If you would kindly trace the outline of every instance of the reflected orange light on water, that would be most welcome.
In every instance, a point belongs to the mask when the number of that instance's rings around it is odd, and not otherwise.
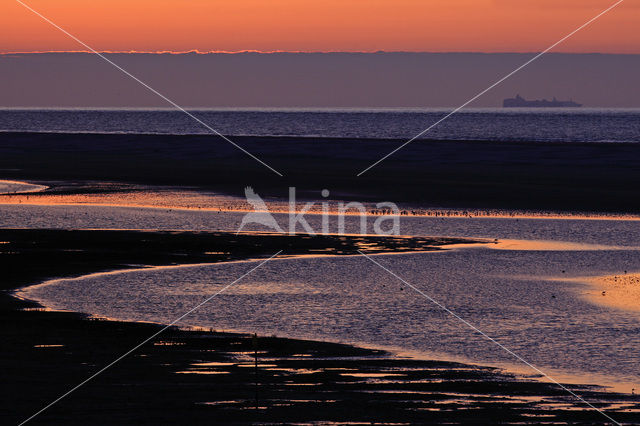
[[[570,281],[585,284],[585,288],[582,292],[582,296],[587,300],[592,303],[610,308],[632,311],[640,311],[640,273],[636,272],[620,271],[619,273],[610,275],[591,277],[580,277],[564,280],[557,278],[560,281]]]
[[[96,186],[107,190],[77,194],[48,192],[16,194],[0,194],[0,205],[80,206],[125,207],[152,209],[199,211],[217,213],[244,213],[254,211],[244,198],[206,192],[146,187],[132,185],[121,187],[115,184],[116,190],[108,191],[113,185],[103,184]],[[399,206],[403,217],[462,218],[471,219],[542,219],[587,220],[613,220],[640,221],[640,216],[633,214],[617,214],[566,212],[484,209],[437,209],[408,206]],[[512,240],[504,240],[494,248],[516,250],[547,250],[547,241],[536,247]],[[274,214],[289,214],[289,201],[273,199],[267,202],[269,211]],[[327,201],[329,215],[356,216],[360,214],[357,210],[338,211],[340,200]],[[304,214],[309,215],[324,215],[322,202],[328,200],[317,200]],[[376,216],[374,203],[365,203],[368,216]],[[297,204],[297,213],[303,209],[304,203]],[[563,246],[563,251],[572,248]],[[510,249],[505,244],[512,244]]]

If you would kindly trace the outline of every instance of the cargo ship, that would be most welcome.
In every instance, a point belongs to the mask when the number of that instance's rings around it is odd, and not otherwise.
[[[577,103],[572,100],[566,101],[558,101],[555,97],[550,101],[546,99],[540,100],[527,100],[523,98],[519,94],[514,98],[508,98],[503,101],[503,107],[508,108],[518,107],[541,108],[554,108],[581,107],[582,104]]]

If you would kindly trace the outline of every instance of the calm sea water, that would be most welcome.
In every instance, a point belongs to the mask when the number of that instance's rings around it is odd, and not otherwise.
[[[640,142],[640,109],[471,109],[454,115],[423,136],[432,139],[455,140],[603,142]],[[193,114],[223,134],[234,136],[248,135],[257,136],[303,136],[370,138],[411,138],[445,116],[451,110],[439,109],[418,110],[412,109],[374,110],[344,109],[324,110],[285,110],[263,109],[259,110],[192,110]],[[170,110],[87,110],[77,109],[55,110],[27,110],[5,109],[0,111],[0,131],[69,132],[114,133],[191,134],[209,133],[207,129],[180,111]]]
[[[401,232],[410,235],[441,235],[506,239],[566,241],[611,246],[597,250],[575,248],[540,250],[495,250],[488,247],[433,253],[381,256],[377,260],[543,370],[576,376],[580,382],[640,384],[640,313],[595,305],[583,296],[589,288],[575,281],[551,281],[546,278],[578,277],[640,271],[640,227],[637,221],[607,220],[598,221],[564,220],[414,218],[403,218]],[[187,324],[223,329],[382,346],[481,363],[514,363],[508,355],[365,259],[361,257],[276,259],[192,315]],[[99,275],[27,289],[25,295],[48,306],[127,320],[169,322],[254,266],[249,262]],[[523,110],[485,109],[459,113],[426,134],[426,138],[460,140],[603,142],[640,142],[640,110],[597,110],[591,109]],[[353,110],[310,111],[298,110],[197,110],[194,114],[226,135],[410,138],[443,117],[448,110],[397,110],[375,111]],[[1,227],[115,228],[236,230],[243,213],[233,213],[85,206],[6,206],[0,206]],[[209,132],[181,112],[162,110],[0,110],[0,131],[190,134]]]
[[[579,382],[623,384],[618,388],[628,391],[640,383],[640,313],[596,305],[584,296],[590,289],[587,284],[559,279],[640,271],[640,227],[637,221],[611,220],[402,217],[402,232],[411,235],[438,235],[573,242],[579,245],[552,245],[535,249],[517,248],[502,250],[486,247],[431,253],[377,256],[377,260],[530,362],[559,378],[570,377]],[[277,260],[267,264],[194,313],[183,324],[283,336],[336,341],[392,348],[445,358],[500,365],[532,373],[517,365],[509,355],[363,257],[298,258]],[[53,308],[80,311],[113,318],[168,323],[256,265],[251,262],[125,272],[58,281],[51,285],[28,288],[24,295]],[[189,229],[235,229],[243,214],[105,207],[75,206],[46,207],[0,206],[6,226],[38,226],[41,220],[62,227],[126,227]]]

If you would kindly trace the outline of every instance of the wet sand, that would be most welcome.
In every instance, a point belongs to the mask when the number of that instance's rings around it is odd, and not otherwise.
[[[244,196],[234,196],[212,191],[205,191],[192,187],[159,186],[97,181],[37,181],[34,186],[45,188],[37,192],[0,194],[0,205],[71,206],[131,207],[136,208],[182,210],[237,213],[254,211]],[[471,218],[574,219],[605,220],[640,220],[640,214],[636,213],[591,211],[555,211],[535,209],[529,210],[516,210],[492,208],[449,208],[425,206],[418,202],[398,204],[401,216],[426,217]],[[326,206],[317,200],[297,200],[296,208],[299,213],[305,208],[305,215],[323,215],[326,211],[330,214],[359,215],[358,211],[351,209],[344,213],[339,210],[340,203],[346,204],[349,200],[330,199],[326,201]],[[265,198],[270,212],[288,214],[290,207],[289,200],[280,198]],[[381,214],[374,203],[362,200],[368,215],[375,216]],[[313,203],[309,208],[305,203]]]
[[[299,196],[317,199],[320,190],[327,187],[337,199],[402,202],[428,207],[640,213],[640,145],[620,143],[546,143],[462,141],[417,141],[361,177],[355,175],[405,141],[304,138],[233,138],[236,142],[284,174],[281,178],[217,137],[207,136],[0,133],[0,179],[67,183],[44,193],[14,198],[24,204],[36,198],[114,193],[123,194],[131,184],[179,186],[239,196],[248,185],[264,196],[286,198],[288,186],[297,186]],[[38,420],[58,424],[132,424],[236,422],[281,422],[538,423],[543,421],[600,424],[607,419],[558,387],[484,367],[449,362],[405,359],[380,351],[337,344],[205,331],[172,329],[42,415]],[[18,423],[158,330],[160,325],[108,321],[68,312],[49,312],[32,303],[11,297],[10,291],[46,280],[146,265],[172,265],[268,257],[284,247],[287,254],[354,254],[356,249],[367,247],[372,252],[443,249],[445,245],[470,243],[463,239],[384,239],[315,237],[178,232],[0,230],[0,266],[3,270],[0,298],[0,335],[3,345],[0,412],[4,423]],[[620,422],[640,423],[640,402],[635,395],[610,393],[596,387],[570,385],[572,389]]]
[[[597,277],[591,277],[577,280],[588,283],[590,287],[586,294],[587,298],[593,303],[608,307],[627,310],[640,311],[640,273],[623,273],[613,275]]]
[[[557,386],[519,377],[492,368],[442,361],[426,361],[397,357],[385,352],[338,344],[224,333],[211,330],[181,330],[172,328],[37,418],[48,423],[87,424],[153,424],[177,421],[189,423],[232,422],[336,422],[487,423],[556,422],[603,423],[602,415],[580,403]],[[3,269],[2,289],[9,290],[56,277],[68,277],[141,265],[165,265],[266,257],[286,246],[286,254],[308,254],[318,252],[351,255],[359,248],[367,247],[370,252],[446,249],[448,245],[473,242],[462,239],[248,235],[217,233],[104,231],[0,230],[0,265]],[[44,311],[32,303],[1,294],[0,325],[4,348],[0,363],[3,371],[1,413],[7,424],[21,421],[159,329],[159,325],[108,321],[71,313]],[[637,396],[610,393],[596,387],[573,385],[569,387],[620,422],[637,422],[640,418],[640,402]]]
[[[640,213],[640,173],[640,143],[557,143],[418,140],[409,145],[370,171],[358,177],[358,173],[400,145],[404,141],[330,138],[260,137],[234,137],[236,142],[284,175],[277,175],[229,144],[214,136],[14,133],[0,133],[0,178],[16,180],[109,181],[155,185],[189,186],[241,196],[246,186],[252,186],[260,195],[287,198],[288,186],[296,186],[299,196],[318,199],[320,190],[326,188],[338,199],[403,202],[440,207],[553,210]]]
[[[24,182],[13,181],[5,180],[0,180],[0,195],[8,196],[19,194],[25,194],[37,192],[46,190],[49,187],[42,185],[32,184]]]

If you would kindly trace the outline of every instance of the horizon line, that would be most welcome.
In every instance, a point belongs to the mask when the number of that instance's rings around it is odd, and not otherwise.
[[[337,111],[349,112],[368,111],[375,111],[384,112],[388,111],[425,112],[433,111],[438,112],[452,110],[454,105],[446,106],[258,106],[207,106],[191,105],[183,107],[187,110],[196,111],[223,111],[227,112],[260,111],[268,112],[273,111],[311,112],[322,111],[332,112]],[[57,111],[64,110],[125,111],[177,111],[173,108],[162,106],[94,106],[88,105],[68,106],[60,105],[40,106],[36,105],[28,106],[0,106],[0,111],[23,111],[32,110],[36,111],[53,110]],[[640,110],[640,106],[612,106],[590,105],[577,108],[561,107],[552,109],[538,108],[506,108],[502,106],[493,106],[471,107],[465,108],[465,111],[504,110],[508,112],[529,111],[540,111],[544,112],[570,109],[580,111],[600,110],[604,109],[611,110]]]
[[[541,52],[533,51],[424,51],[402,50],[376,50],[366,51],[346,50],[342,51],[338,50],[329,50],[325,51],[317,50],[306,51],[300,50],[268,50],[263,51],[250,49],[233,51],[221,50],[216,50],[202,51],[194,49],[192,50],[179,51],[165,50],[152,51],[136,50],[101,50],[96,52],[103,54],[138,54],[161,55],[204,55],[225,54],[229,55],[250,54],[280,54],[284,53],[295,54],[395,54],[399,53],[408,54],[513,54],[536,54]],[[15,55],[56,54],[96,54],[88,50],[42,50],[40,51],[4,51],[0,52],[0,56]],[[563,52],[550,52],[550,54],[581,55],[624,55],[633,56],[640,55],[640,52],[635,53],[607,52]]]

